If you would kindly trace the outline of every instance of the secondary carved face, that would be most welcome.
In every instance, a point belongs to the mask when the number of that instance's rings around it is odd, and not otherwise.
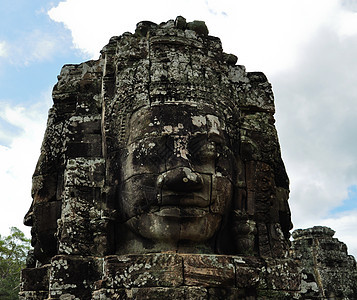
[[[130,131],[128,143],[121,157],[122,172],[121,177],[122,182],[120,199],[118,199],[121,213],[121,220],[138,236],[153,242],[168,250],[177,247],[177,243],[204,244],[218,232],[223,217],[232,197],[232,184],[234,169],[234,157],[230,149],[224,122],[215,115],[208,113],[204,113],[195,107],[187,105],[173,105],[166,104],[139,109],[131,116],[129,125]]]

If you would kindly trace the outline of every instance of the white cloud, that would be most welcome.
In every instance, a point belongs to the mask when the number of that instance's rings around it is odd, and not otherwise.
[[[212,0],[208,0],[209,6],[214,8],[215,11],[225,11],[227,14],[227,18],[220,18],[217,24],[212,22],[211,28],[222,38],[224,48],[231,52],[236,53],[241,58],[241,62],[247,66],[249,70],[263,70],[268,73],[278,72],[293,66],[295,64],[299,49],[315,32],[318,28],[327,22],[338,8],[338,0],[325,1],[321,0],[314,1],[302,0],[281,0],[265,1],[261,0],[237,1],[225,0],[223,3]]]
[[[6,132],[10,139],[9,146],[0,145],[0,180],[2,188],[2,207],[0,211],[0,232],[8,232],[10,226],[15,226],[19,227],[29,236],[29,227],[19,225],[19,220],[22,220],[31,203],[31,179],[40,151],[40,147],[46,124],[46,117],[50,102],[51,97],[49,92],[45,92],[42,97],[42,101],[29,107],[17,105],[12,107],[9,103],[2,102],[0,108],[0,118],[14,126],[22,129],[15,135],[10,132]]]
[[[55,54],[62,51],[66,51],[66,48],[71,46],[66,44],[64,33],[50,33],[37,29],[25,33],[13,40],[0,43],[0,57],[6,57],[7,61],[8,62],[14,65],[21,66],[51,60]]]
[[[6,57],[8,53],[7,52],[7,46],[5,41],[1,41],[0,44],[0,57]]]
[[[250,70],[263,70],[269,74],[289,68],[295,64],[299,50],[321,26],[334,26],[338,28],[346,16],[350,16],[352,13],[344,10],[341,6],[339,0],[317,0],[313,1],[305,0],[274,0],[270,1],[260,0],[224,0],[220,1],[210,0],[198,0],[194,1],[186,0],[169,2],[162,0],[145,1],[135,0],[125,2],[113,0],[67,0],[61,2],[49,11],[49,17],[58,22],[63,22],[72,33],[74,45],[92,57],[97,58],[101,49],[109,40],[110,36],[119,35],[126,31],[134,31],[136,23],[142,20],[149,20],[160,23],[169,19],[173,19],[178,15],[183,15],[189,21],[197,19],[205,20],[212,35],[219,36],[222,40],[225,51],[234,53],[239,56],[241,62]]]
[[[148,20],[159,23],[182,14],[189,18],[198,17],[196,12],[200,11],[199,16],[207,16],[209,12],[201,9],[205,7],[204,0],[198,0],[192,1],[188,0],[174,1],[169,2],[163,0],[143,1],[134,0],[125,2],[110,0],[70,0],[61,2],[58,6],[53,8],[49,11],[49,15],[54,21],[63,22],[72,33],[74,45],[89,55],[93,58],[97,58],[102,47],[109,42],[110,37],[124,33],[126,31],[134,31],[136,23],[143,20]]]
[[[343,36],[347,36],[356,35],[357,33],[357,12],[346,10],[342,10],[339,15],[337,21],[337,29],[340,35]]]
[[[24,38],[15,42],[11,46],[11,57],[10,59],[13,64],[23,64],[27,65],[34,62],[39,62],[49,60],[52,56],[58,49],[56,48],[60,45],[57,37],[39,30],[34,30],[26,35]]]
[[[342,241],[348,244],[351,253],[357,257],[357,245],[352,237],[355,233],[356,223],[355,211],[347,212],[343,215],[330,217],[329,211],[343,204],[343,200],[348,198],[348,187],[357,184],[357,163],[356,154],[357,142],[355,135],[357,128],[357,106],[355,105],[357,96],[357,62],[354,57],[357,50],[357,35],[341,37],[340,32],[333,27],[322,27],[301,50],[298,61],[295,67],[272,77],[275,92],[277,109],[277,125],[284,159],[291,182],[290,206],[292,211],[294,228],[304,228],[316,225],[326,225],[336,230],[336,236]]]

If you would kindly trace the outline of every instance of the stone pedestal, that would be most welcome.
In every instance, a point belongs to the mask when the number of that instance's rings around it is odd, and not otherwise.
[[[265,259],[253,257],[248,257],[217,255],[159,253],[157,254],[133,255],[112,255],[101,258],[95,257],[85,257],[69,255],[59,255],[54,257],[49,264],[39,268],[32,268],[24,269],[22,273],[22,286],[20,298],[24,300],[57,299],[161,299],[167,298],[176,299],[298,299],[301,280],[298,265],[290,259]]]

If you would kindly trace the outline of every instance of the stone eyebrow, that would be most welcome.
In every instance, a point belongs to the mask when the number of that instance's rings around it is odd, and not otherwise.
[[[206,135],[208,136],[208,141],[210,141],[220,144],[226,144],[225,139],[225,138],[222,134],[218,134],[215,132],[210,132]]]
[[[199,133],[194,136],[191,137],[188,142],[188,147],[191,155],[197,153],[208,140],[208,137],[207,133],[203,134],[204,133]]]

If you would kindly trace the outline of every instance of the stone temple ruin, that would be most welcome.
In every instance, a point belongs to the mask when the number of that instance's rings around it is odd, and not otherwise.
[[[135,33],[128,33],[112,38],[102,51],[100,59],[63,67],[53,90],[53,106],[50,111],[40,157],[33,176],[32,205],[23,222],[32,227],[33,254],[29,255],[27,268],[23,270],[20,299],[165,299],[283,299],[357,299],[356,262],[347,252],[346,246],[333,237],[333,230],[323,227],[295,231],[292,246],[289,240],[292,227],[288,202],[289,182],[282,159],[273,117],[275,110],[272,89],[264,74],[259,72],[247,72],[234,55],[224,53],[219,38],[208,35],[207,25],[200,21],[188,22],[182,17],[158,25],[147,21],[138,23]]]

